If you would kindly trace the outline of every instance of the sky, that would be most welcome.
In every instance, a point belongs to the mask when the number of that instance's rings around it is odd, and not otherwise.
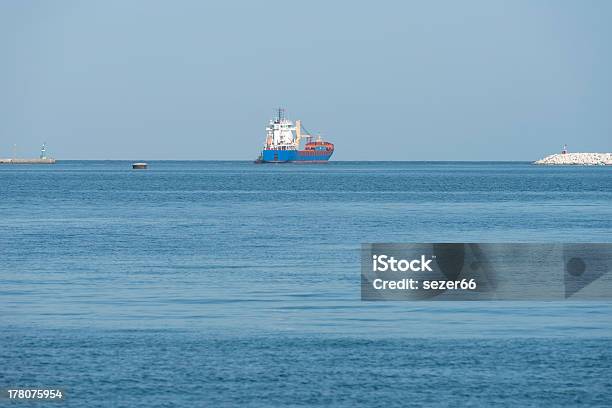
[[[565,142],[571,151],[612,152],[612,1],[481,0],[447,1],[189,1],[60,1],[0,0],[0,157],[10,157],[16,144],[17,156],[37,156],[42,142],[47,142],[50,154],[59,159],[124,159],[253,160],[258,154],[265,139],[265,127],[277,107],[284,107],[289,118],[302,120],[305,128],[336,144],[334,160],[534,160],[559,151]]]

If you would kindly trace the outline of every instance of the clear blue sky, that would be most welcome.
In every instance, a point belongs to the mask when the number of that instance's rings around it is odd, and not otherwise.
[[[37,155],[40,143],[46,140],[53,155],[62,159],[255,159],[264,140],[264,127],[278,105],[286,107],[290,118],[302,119],[308,130],[319,132],[337,145],[336,160],[531,160],[556,151],[566,142],[572,151],[612,151],[612,1],[378,1],[361,2],[303,1],[52,1],[0,0],[0,157],[10,155],[15,142],[21,155]]]

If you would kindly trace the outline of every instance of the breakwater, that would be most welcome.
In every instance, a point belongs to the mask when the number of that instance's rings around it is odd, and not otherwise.
[[[18,158],[0,158],[0,164],[55,164],[56,160],[52,158],[34,158],[30,159]]]
[[[593,165],[612,165],[612,153],[562,153],[550,155],[542,159],[535,161],[534,164],[541,165],[584,165],[588,166]]]

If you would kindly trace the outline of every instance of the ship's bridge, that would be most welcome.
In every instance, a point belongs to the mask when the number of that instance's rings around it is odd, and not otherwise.
[[[296,131],[296,125],[291,121],[280,117],[278,120],[271,120],[269,124],[266,128],[267,135],[266,140],[266,148],[287,150],[296,148],[294,134],[292,133]]]

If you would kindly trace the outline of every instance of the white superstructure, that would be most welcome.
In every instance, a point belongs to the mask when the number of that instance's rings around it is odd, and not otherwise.
[[[265,148],[273,150],[294,150],[299,148],[300,136],[300,121],[293,122],[290,120],[285,118],[283,109],[278,109],[278,118],[271,120],[266,128],[266,139]]]

